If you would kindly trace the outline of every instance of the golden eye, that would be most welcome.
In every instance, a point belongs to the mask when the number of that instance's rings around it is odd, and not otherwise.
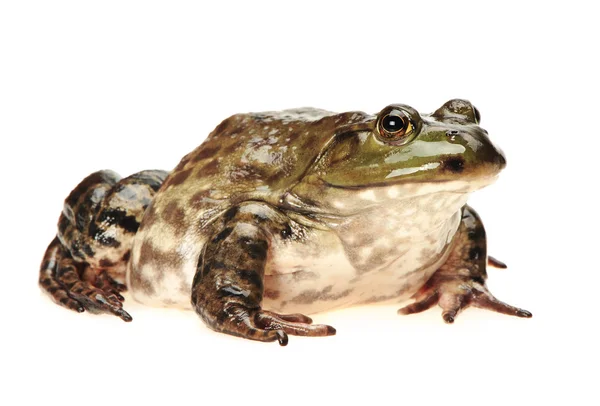
[[[394,141],[399,140],[411,134],[414,128],[410,120],[403,111],[397,109],[393,109],[383,116],[379,124],[379,132],[384,140]]]

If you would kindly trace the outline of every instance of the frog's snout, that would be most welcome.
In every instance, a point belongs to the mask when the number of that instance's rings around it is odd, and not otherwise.
[[[449,173],[466,175],[468,174],[477,176],[486,175],[494,175],[498,173],[506,167],[506,158],[504,152],[493,143],[489,139],[485,130],[479,128],[475,129],[458,130],[454,129],[446,132],[446,136],[449,141],[454,144],[460,144],[465,150],[462,154],[458,154],[448,157],[442,161],[442,168]]]
[[[475,134],[471,134],[475,142],[473,143],[474,147],[472,152],[475,158],[475,162],[479,164],[478,166],[485,172],[496,174],[506,167],[506,157],[503,151],[490,140],[485,132],[476,132]]]
[[[494,163],[498,165],[501,168],[499,169],[504,169],[506,166],[506,158],[504,153],[500,148],[496,148],[497,154],[495,158],[495,162]]]

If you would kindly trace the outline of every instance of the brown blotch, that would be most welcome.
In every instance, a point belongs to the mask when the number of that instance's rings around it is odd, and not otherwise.
[[[156,207],[152,202],[147,208],[144,214],[143,219],[143,220],[139,229],[138,228],[138,232],[149,226],[153,225],[156,221],[158,217],[158,215]]]
[[[195,163],[205,159],[213,157],[220,151],[221,147],[221,146],[217,145],[213,147],[207,146],[200,148],[192,158],[191,161]]]
[[[230,123],[230,119],[228,118],[223,121],[213,130],[211,134],[212,136],[219,135],[220,135],[226,130]]]
[[[165,252],[160,250],[155,247],[148,241],[143,241],[140,252],[140,260],[139,265],[140,268],[146,265],[151,265],[156,271],[156,279],[162,279],[163,274],[167,271],[175,269],[181,262],[181,256],[176,252]]]
[[[265,289],[263,295],[264,298],[266,298],[274,300],[278,299],[280,296],[280,291],[276,290],[269,289]]]
[[[184,170],[185,167],[190,160],[189,156],[187,155],[186,155],[173,170],[173,172],[178,172]]]
[[[165,187],[181,185],[185,180],[187,180],[192,171],[192,169],[191,168],[173,174],[165,183]]]
[[[129,249],[123,256],[121,260],[124,262],[128,262],[130,258],[131,254],[131,252]]]
[[[209,197],[210,193],[210,190],[204,190],[194,194],[189,201],[190,206],[197,206],[202,204],[205,198]]]
[[[185,229],[185,210],[180,206],[177,201],[171,201],[165,208],[161,214],[163,221],[173,226],[176,234],[182,233]]]
[[[143,278],[139,272],[131,272],[131,284],[134,289],[142,291],[145,295],[151,296],[155,294],[155,290],[149,280]]]
[[[99,261],[99,263],[100,267],[107,268],[113,267],[115,264],[115,263],[107,259],[104,258]]]
[[[235,152],[240,148],[240,144],[236,143],[230,143],[229,145],[225,147],[223,151],[224,155],[228,155]]]
[[[197,174],[197,177],[202,178],[208,175],[212,175],[217,173],[219,168],[219,164],[217,160],[213,159],[205,165],[201,167]]]

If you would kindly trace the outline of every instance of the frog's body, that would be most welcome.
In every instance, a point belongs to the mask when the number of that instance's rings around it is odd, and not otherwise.
[[[469,303],[527,317],[529,313],[496,301],[485,288],[486,237],[478,217],[466,204],[469,193],[492,182],[505,163],[502,153],[494,147],[478,124],[478,112],[467,101],[451,100],[431,115],[422,117],[409,106],[392,105],[374,117],[358,111],[340,114],[314,109],[234,115],[221,123],[200,147],[188,154],[170,174],[149,170],[122,180],[109,170],[90,175],[69,195],[59,225],[58,237],[49,247],[39,280],[57,301],[70,308],[110,311],[128,320],[118,293],[124,279],[135,300],[152,305],[194,308],[211,328],[252,339],[288,341],[285,333],[323,336],[335,332],[331,327],[314,325],[303,315],[283,316],[267,311],[312,313],[359,304],[397,302],[414,297],[420,300],[404,309],[405,313],[423,310],[439,301],[448,322]],[[443,295],[466,283],[465,276],[471,277],[470,295]],[[474,300],[480,290],[490,303]],[[450,285],[447,274],[455,275]]]

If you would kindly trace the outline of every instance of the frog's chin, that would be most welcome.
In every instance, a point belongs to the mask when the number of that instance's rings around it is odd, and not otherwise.
[[[495,182],[498,176],[491,176],[476,179],[466,180],[458,180],[436,181],[422,182],[400,183],[373,187],[373,186],[355,190],[354,194],[358,199],[376,204],[384,204],[396,201],[400,202],[424,196],[439,194],[446,194],[467,195],[475,191],[485,187]]]
[[[400,184],[387,186],[391,188],[407,188],[413,191],[412,196],[420,196],[435,193],[444,192],[464,194],[476,191],[494,183],[497,179],[499,175],[494,175],[492,176],[480,177],[475,179],[463,180],[450,180],[427,182],[417,183],[413,183],[409,185],[404,185]]]

